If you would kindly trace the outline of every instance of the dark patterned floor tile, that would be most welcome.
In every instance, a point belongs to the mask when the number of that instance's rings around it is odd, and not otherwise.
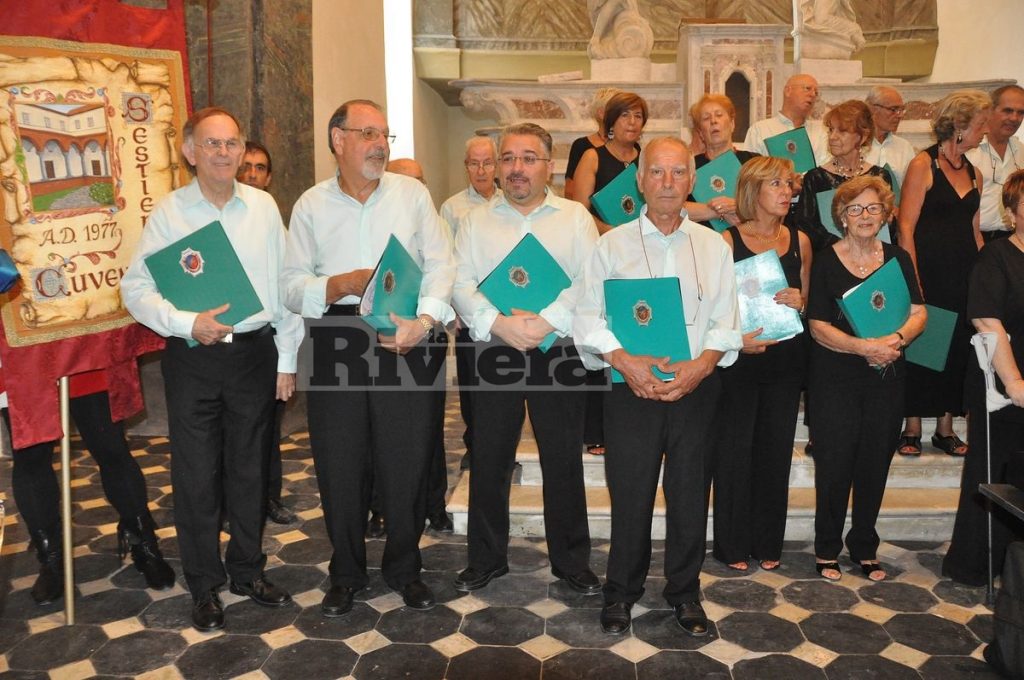
[[[971,654],[979,645],[978,639],[963,625],[929,614],[898,614],[883,625],[895,641],[928,654],[959,655],[965,656]]]
[[[940,600],[969,608],[985,603],[986,599],[987,588],[983,586],[977,587],[960,584],[950,580],[942,580],[933,587],[932,591]]]
[[[970,657],[946,656],[937,656],[928,660],[918,669],[922,680],[996,680],[1002,677],[991,667],[986,663]]]
[[[279,607],[263,607],[250,599],[246,599],[226,607],[224,612],[226,624],[225,630],[229,633],[249,635],[260,635],[292,624],[303,609],[293,602]]]
[[[88,485],[77,487],[72,490],[73,503],[81,503],[86,501],[90,501],[98,499],[106,499],[105,494],[101,484],[97,483],[96,480],[90,480],[93,482]],[[78,521],[77,513],[74,521]]]
[[[83,526],[75,524],[72,528],[72,544],[75,546],[84,545],[89,543],[102,533],[97,528],[90,526]]]
[[[898,680],[919,680],[920,676],[914,669],[882,657],[874,655],[866,655],[846,654],[837,658],[825,667],[825,672],[829,680],[862,680],[873,679]]]
[[[967,623],[967,627],[974,633],[977,638],[983,642],[991,642],[994,638],[994,620],[992,614],[980,614],[975,616]]]
[[[167,527],[174,526],[174,517],[173,506],[169,507],[162,507],[151,511],[152,518],[157,527]]]
[[[782,588],[781,593],[785,600],[790,603],[810,611],[831,612],[846,611],[860,602],[855,591],[840,585],[820,580],[814,581],[797,581]]]
[[[293,489],[289,486],[291,492],[282,497],[282,502],[295,512],[302,512],[316,508],[320,506],[320,500],[318,495],[299,493],[298,490]],[[323,525],[323,518],[316,518],[316,522]]]
[[[159,508],[169,509],[173,509],[174,505],[174,496],[172,491],[171,493],[160,494],[154,501]]]
[[[909,540],[888,540],[886,542],[894,546],[913,552],[918,552],[935,551],[941,549],[945,542],[939,541]]]
[[[451,571],[435,571],[427,572],[425,571],[421,573],[421,580],[433,591],[435,600],[439,604],[443,604],[465,596],[467,594],[454,589],[454,582],[457,572]]]
[[[50,677],[48,673],[43,671],[31,671],[9,670],[3,673],[4,680],[49,680]]]
[[[939,600],[926,589],[910,584],[885,581],[860,587],[858,592],[861,598],[867,602],[899,612],[913,612],[918,613],[927,611],[937,604]]]
[[[593,609],[600,609],[603,605],[603,600],[599,592],[594,594],[587,595],[576,591],[569,586],[566,582],[560,579],[555,579],[550,584],[548,589],[549,597],[563,603],[567,606],[574,608]]]
[[[539,680],[541,671],[541,662],[519,649],[496,647],[480,647],[461,654],[451,659],[446,676],[446,680],[479,680],[484,671],[491,677],[506,680]]]
[[[892,641],[889,635],[881,625],[855,615],[846,613],[816,613],[800,622],[800,627],[808,641],[841,654],[877,654],[887,647]]]
[[[743,571],[739,571],[731,568],[727,565],[715,559],[709,550],[706,555],[702,568],[703,572],[717,577],[729,579],[747,577],[753,570]]]
[[[319,490],[316,479],[313,475],[307,478],[299,480],[289,480],[288,483],[289,490],[294,494],[311,495],[315,495],[319,493]]]
[[[843,562],[841,559],[841,564],[845,564],[841,569],[846,573],[858,579],[867,584],[875,583],[866,578],[859,563],[855,563],[851,561]],[[887,575],[885,583],[891,583],[900,576],[905,573],[905,569],[893,563],[881,560],[880,565]]]
[[[150,473],[145,476],[147,486],[159,488],[172,485],[171,472],[169,471],[163,471]]]
[[[470,614],[464,618],[460,629],[461,633],[482,645],[494,645],[515,646],[525,641],[543,634],[545,630],[545,620],[525,609],[509,607],[490,607]]]
[[[767,613],[751,612],[735,612],[717,623],[720,637],[754,652],[788,652],[804,642],[804,637],[797,625]]]
[[[550,566],[547,554],[541,549],[531,546],[524,546],[510,545],[508,552],[508,559],[510,572],[514,574],[531,573],[543,568]]]
[[[109,577],[121,569],[124,563],[120,561],[115,553],[97,553],[75,557],[73,566],[76,583],[84,583],[95,580]]]
[[[168,558],[180,558],[180,552],[177,539],[176,537],[168,537],[166,538],[160,538],[158,544],[162,554]]]
[[[216,678],[231,678],[259,669],[270,655],[271,649],[263,640],[256,636],[226,634],[189,646],[176,662],[177,668],[186,679],[209,680]]]
[[[97,466],[80,462],[74,462],[71,467],[70,476],[72,480],[89,479],[99,471]]]
[[[659,609],[663,610],[672,608],[665,599],[663,594],[667,581],[665,578],[649,576],[644,585],[644,593],[636,604],[650,610],[654,610]]]
[[[698,650],[704,646],[718,639],[720,635],[715,621],[709,621],[709,632],[707,636],[700,638],[691,637],[681,629],[675,619],[673,610],[654,610],[634,618],[632,630],[634,636],[662,650],[676,650],[689,651]]]
[[[152,599],[146,591],[134,590],[123,590],[114,588],[79,598],[76,603],[76,622],[86,624],[97,624],[102,625],[125,618],[136,616],[142,612],[152,603]]]
[[[749,611],[768,611],[776,606],[777,594],[774,589],[755,581],[747,580],[721,580],[703,589],[704,599],[735,609]]]
[[[169,469],[170,456],[165,453],[148,452],[140,453],[137,452],[134,456],[135,461],[141,469],[160,466],[165,467]],[[169,450],[169,444],[155,446],[166,446]]]
[[[427,611],[416,611],[404,607],[384,613],[376,627],[377,631],[393,642],[421,644],[429,644],[458,631],[462,618],[459,614],[447,607],[437,606]]]
[[[23,552],[6,555],[0,561],[0,578],[3,578],[5,583],[7,578],[14,579],[37,574],[40,566],[34,549],[31,548]],[[10,543],[15,541],[15,532],[8,526],[5,540]]]
[[[140,614],[139,618],[145,627],[151,629],[178,631],[191,626],[191,617],[192,599],[189,593],[159,600],[152,603]]]
[[[398,678],[407,678],[419,680],[439,680],[444,677],[448,660],[429,646],[412,644],[393,644],[361,656],[352,672],[356,680],[392,680]]]
[[[341,640],[372,630],[377,624],[381,617],[380,613],[365,603],[355,602],[351,611],[339,617],[324,617],[318,605],[305,608],[295,620],[293,625],[309,638],[318,639]]]
[[[393,591],[384,580],[380,569],[375,568],[367,569],[368,583],[362,589],[355,593],[354,600],[360,602],[366,602],[382,595],[385,595]],[[321,584],[321,588],[326,591],[330,587],[330,582],[328,581]]]
[[[111,640],[91,656],[90,660],[97,672],[110,674],[135,675],[155,669],[172,663],[187,646],[185,639],[179,634],[165,631],[143,630]]]
[[[131,444],[133,450],[143,449],[150,454],[155,454],[166,455],[172,453],[172,447],[170,442],[149,443],[143,440],[136,443],[134,440]]]
[[[31,636],[18,643],[7,655],[9,667],[13,669],[30,670],[50,670],[70,663],[87,659],[109,639],[99,626],[77,624],[73,626],[61,626]]]
[[[5,653],[20,641],[28,636],[29,632],[28,624],[24,621],[13,619],[6,619],[0,618],[0,654]]]
[[[32,619],[54,613],[63,611],[64,605],[64,597],[60,598],[54,602],[46,605],[39,605],[35,603],[30,594],[30,588],[25,588],[20,590],[7,593],[5,596],[0,596],[0,617],[14,619],[25,620]]]
[[[308,639],[273,651],[261,670],[273,680],[291,680],[297,678],[304,680],[329,680],[350,674],[359,657],[345,643],[338,641]]]
[[[296,564],[315,565],[331,559],[332,549],[329,539],[323,538],[308,538],[283,546],[278,553],[278,557],[287,564]],[[368,560],[367,564],[373,564]]]
[[[467,550],[464,542],[459,545],[444,543],[431,545],[421,550],[421,557],[424,570],[433,571],[450,571],[459,572],[467,567]]]
[[[761,658],[742,660],[736,663],[733,668],[733,680],[758,680],[782,678],[798,678],[802,680],[820,679],[825,680],[826,676],[823,670],[797,658],[778,654],[772,654]]]
[[[317,588],[326,581],[327,575],[317,567],[305,565],[285,565],[268,570],[264,573],[268,579],[292,593],[296,594]]]
[[[366,541],[366,563],[368,568],[380,568],[382,563],[382,559],[386,544],[385,538],[378,539],[371,539]]]
[[[542,677],[546,680],[621,680],[636,678],[636,669],[634,664],[609,651],[594,649],[572,649],[544,661],[542,668]],[[615,637],[616,642],[622,638]]]
[[[934,575],[938,577],[942,577],[942,563],[944,555],[932,552],[925,552],[916,554],[916,559],[920,564]]]
[[[301,459],[283,459],[281,465],[282,471],[282,475],[291,475],[297,473],[306,471],[307,465],[305,461]]]
[[[111,583],[118,588],[136,589],[139,590],[147,588],[144,576],[137,570],[129,557],[121,568],[113,575],[110,578]],[[172,569],[180,582],[182,573],[180,560],[171,558],[165,558],[165,560]]]
[[[636,668],[638,680],[664,680],[669,677],[675,680],[731,680],[731,675],[727,666],[700,653],[692,652],[662,651],[638,663]]]
[[[546,634],[559,640],[572,647],[595,648],[609,648],[622,640],[622,636],[614,636],[604,633],[600,624],[598,611],[587,609],[569,609],[547,619]],[[548,671],[545,669],[545,679]]]
[[[545,579],[527,575],[510,574],[494,580],[484,588],[473,592],[474,596],[492,606],[527,606],[537,601],[545,599],[548,595],[549,582]]]

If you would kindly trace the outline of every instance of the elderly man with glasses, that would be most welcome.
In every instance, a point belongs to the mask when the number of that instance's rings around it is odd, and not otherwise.
[[[905,139],[895,134],[906,112],[904,101],[898,90],[887,86],[875,86],[869,92],[865,100],[871,111],[873,123],[872,144],[864,159],[867,163],[884,168],[888,167],[897,183],[901,187],[908,167],[916,152],[913,146]]]
[[[1002,193],[1005,180],[1016,170],[1024,169],[1024,146],[1019,138],[1015,136],[1024,118],[1024,88],[1017,85],[1006,85],[998,88],[992,92],[993,110],[988,120],[986,135],[980,144],[966,153],[967,158],[978,170],[983,178],[980,214],[980,228],[983,239],[987,242],[1000,238],[1008,237],[1014,233],[1002,205]]]
[[[229,575],[231,592],[247,596],[262,606],[283,606],[291,601],[289,594],[262,576],[266,558],[262,550],[266,463],[269,454],[275,397],[287,400],[294,391],[297,354],[302,335],[302,319],[283,308],[279,285],[285,245],[284,227],[277,205],[269,194],[236,181],[245,146],[237,119],[223,108],[207,107],[194,113],[183,128],[182,154],[195,177],[192,182],[166,196],[153,211],[120,288],[125,306],[139,322],[168,338],[162,361],[172,454],[175,521],[183,571],[193,598],[192,622],[202,632],[224,628],[224,615],[217,591]],[[231,327],[217,319],[230,308],[228,303],[199,313],[177,309],[157,286],[145,258],[215,221],[219,221],[263,308]],[[222,504],[230,521],[231,535],[222,565],[219,548],[220,514]],[[201,251],[193,254],[203,264]]]

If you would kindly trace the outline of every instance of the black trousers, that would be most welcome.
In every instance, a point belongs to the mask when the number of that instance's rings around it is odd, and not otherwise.
[[[720,378],[716,370],[701,382],[694,391],[675,402],[662,402],[637,398],[625,383],[614,384],[605,397],[605,469],[612,507],[611,541],[604,596],[606,602],[635,602],[642,597],[651,559],[651,528],[659,475],[664,457],[663,485],[666,507],[665,572],[667,582],[663,595],[672,606],[697,600],[700,592],[700,574],[705,552],[704,451],[712,445],[711,434],[714,413],[721,389]]]
[[[810,426],[814,445],[816,507],[815,518],[815,553],[821,559],[837,558],[843,546],[842,535],[852,488],[853,498],[851,528],[844,539],[851,559],[856,562],[874,560],[880,540],[875,527],[883,497],[890,465],[899,437],[904,411],[905,379],[873,377],[839,384],[812,380],[808,399],[814,403],[814,418]]]
[[[275,400],[273,419],[273,424],[270,434],[271,439],[267,467],[266,497],[268,501],[271,500],[280,501],[283,481],[281,452],[282,424],[286,405],[285,401]]]
[[[112,421],[107,392],[100,392],[70,399],[70,413],[87,448],[99,467],[102,485],[106,496],[122,519],[138,517],[150,518],[144,478],[127,445],[122,423]],[[42,531],[54,536],[59,535],[61,525],[59,484],[53,466],[55,442],[46,442],[13,451],[12,490],[19,511],[30,533]],[[10,432],[10,422],[7,409],[3,409],[3,418]]]
[[[745,561],[750,557],[759,560],[780,560],[783,545],[788,507],[789,478],[802,380],[788,381],[759,380],[754,371],[740,370],[736,366],[720,371],[723,389],[715,419],[714,435],[715,445],[709,448],[705,464],[706,493],[714,486],[713,556],[726,564]]]
[[[460,411],[465,427],[463,438],[467,453],[471,453],[473,413],[472,397],[475,392],[465,387],[474,383],[475,369],[473,343],[468,328],[462,326],[455,336],[455,351],[457,378],[457,383],[459,387]]]
[[[519,437],[527,407],[538,447],[543,478],[544,527],[551,567],[565,574],[575,574],[589,567],[590,541],[582,460],[584,391],[553,387],[541,390],[481,390],[473,395],[474,428],[470,469],[470,491],[468,525],[468,565],[483,572],[507,565],[508,559],[510,487]],[[544,352],[534,349],[526,353],[526,362],[543,361]]]
[[[182,338],[169,338],[161,365],[166,389],[172,458],[172,480],[175,496],[175,521],[183,571],[194,598],[225,583],[225,566],[232,581],[249,582],[261,573],[266,561],[261,545],[265,508],[266,479],[265,475],[273,418],[278,356],[271,331],[256,338],[189,348]],[[220,515],[222,507],[231,523],[231,536],[222,566],[219,547]]]

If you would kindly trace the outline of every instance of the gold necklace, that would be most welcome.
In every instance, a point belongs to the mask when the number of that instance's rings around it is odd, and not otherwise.
[[[751,236],[766,244],[770,244],[775,242],[780,238],[782,231],[784,225],[780,222],[777,230],[774,236],[770,238],[763,236],[751,229],[752,222],[746,222],[747,230],[747,235]]]

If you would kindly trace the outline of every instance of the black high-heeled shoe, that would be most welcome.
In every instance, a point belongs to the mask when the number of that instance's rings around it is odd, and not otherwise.
[[[158,546],[157,538],[154,532],[155,527],[151,518],[138,516],[131,518],[122,518],[118,526],[118,556],[122,562],[130,552],[135,567],[143,576],[148,587],[155,590],[165,590],[173,587],[175,583],[175,575],[173,570],[164,559]]]

